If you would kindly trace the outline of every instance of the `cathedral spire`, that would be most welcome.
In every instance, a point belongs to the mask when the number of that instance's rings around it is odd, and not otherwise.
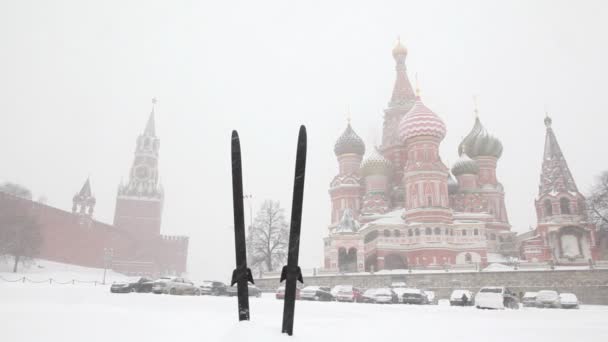
[[[152,100],[152,109],[148,120],[146,126],[144,134],[150,136],[155,136],[155,117],[154,119],[155,113],[155,105],[157,101],[155,97]]]
[[[578,189],[572,176],[556,137],[552,127],[552,120],[547,114],[544,120],[546,128],[546,135],[542,166],[539,190],[539,196],[550,193],[569,192],[578,192]]]
[[[390,102],[389,103],[389,107],[405,107],[407,111],[412,107],[415,100],[415,95],[408,77],[405,62],[407,55],[407,50],[401,43],[398,37],[397,43],[392,52],[396,65],[396,78]]]

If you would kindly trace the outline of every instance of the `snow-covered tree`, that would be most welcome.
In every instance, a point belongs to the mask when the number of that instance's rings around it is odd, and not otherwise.
[[[0,257],[4,257],[13,256],[13,272],[17,272],[19,264],[23,264],[27,265],[38,253],[42,242],[41,229],[36,217],[30,208],[24,207],[18,207],[16,203],[15,206],[7,205],[0,208]]]
[[[32,199],[32,194],[30,190],[23,186],[19,184],[9,182],[5,182],[5,183],[0,184],[0,192],[8,193],[9,194],[18,197],[30,200]]]
[[[266,271],[272,271],[281,267],[286,263],[289,232],[287,223],[285,219],[284,212],[278,201],[265,200],[257,213],[253,225],[249,230],[248,245],[249,262],[251,268],[259,268],[260,264]]]

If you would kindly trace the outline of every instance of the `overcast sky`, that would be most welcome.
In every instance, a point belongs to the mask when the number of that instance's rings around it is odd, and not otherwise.
[[[395,75],[391,51],[398,35],[410,52],[406,61],[411,80],[417,72],[424,102],[446,122],[449,131],[441,146],[442,159],[449,163],[457,159],[457,145],[473,126],[473,94],[478,95],[480,118],[488,130],[503,141],[504,153],[498,164],[498,178],[505,185],[507,206],[513,230],[524,231],[535,224],[534,198],[537,192],[545,130],[543,122],[545,107],[553,118],[553,126],[580,190],[586,192],[599,172],[608,168],[608,153],[604,152],[606,126],[606,80],[608,76],[608,4],[604,1],[422,1],[366,2],[365,6],[352,1],[229,1],[204,3],[200,1],[0,1],[0,155],[2,159],[0,179],[26,184],[36,197],[45,196],[49,204],[69,211],[72,197],[89,175],[97,199],[96,219],[112,223],[117,185],[128,176],[137,137],[143,130],[151,108],[151,97],[157,97],[157,133],[161,139],[160,162],[161,178],[166,191],[163,233],[190,235],[189,271],[193,279],[214,278],[228,280],[234,266],[230,164],[230,131],[237,128],[241,136],[245,193],[252,193],[254,209],[265,199],[280,200],[289,218],[298,125],[307,124],[309,143],[300,261],[305,268],[322,266],[322,237],[326,235],[330,217],[328,185],[338,169],[332,146],[346,125],[348,106],[354,129],[365,139],[368,149],[381,141],[382,113],[390,97]]]

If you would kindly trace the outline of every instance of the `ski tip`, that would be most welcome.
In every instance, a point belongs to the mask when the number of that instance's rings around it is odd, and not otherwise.
[[[237,130],[233,130],[231,136],[232,140],[239,139],[238,133]]]
[[[305,125],[301,125],[299,131],[299,136],[305,138],[307,134]]]

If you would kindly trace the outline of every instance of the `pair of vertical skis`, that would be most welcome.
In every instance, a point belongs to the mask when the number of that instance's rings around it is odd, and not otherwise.
[[[296,281],[303,282],[301,270],[298,265],[300,234],[306,161],[307,139],[306,128],[302,125],[299,131],[297,147],[296,162],[290,228],[287,265],[283,267],[280,281],[286,280],[283,317],[282,332],[291,336],[293,332],[296,290]],[[251,271],[247,266],[243,200],[242,175],[240,142],[237,131],[233,131],[231,145],[232,170],[233,202],[235,236],[236,268],[233,272],[231,286],[237,283],[239,321],[249,320],[248,282],[254,283]]]

